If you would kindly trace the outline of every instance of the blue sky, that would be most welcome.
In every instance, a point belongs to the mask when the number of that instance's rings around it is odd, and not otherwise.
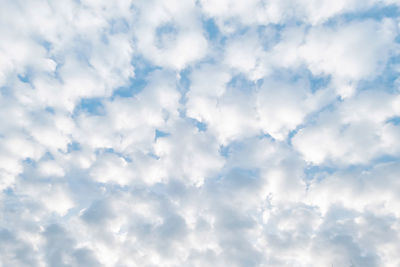
[[[333,266],[394,267],[400,265],[399,207],[400,139],[400,6],[398,0],[199,0],[35,1],[3,0],[0,11],[0,210],[0,267],[36,267],[211,266],[267,266],[310,267]]]

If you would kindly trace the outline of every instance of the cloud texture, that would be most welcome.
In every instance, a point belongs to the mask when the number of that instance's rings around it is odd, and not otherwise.
[[[315,267],[328,266],[400,267],[400,36],[400,3],[396,0],[138,0],[79,0],[45,1],[0,0],[0,267],[64,267],[239,266]]]

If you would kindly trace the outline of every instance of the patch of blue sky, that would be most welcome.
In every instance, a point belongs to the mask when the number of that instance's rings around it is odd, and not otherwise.
[[[374,166],[377,164],[385,163],[398,162],[400,161],[400,157],[392,155],[391,155],[385,154],[387,155],[383,155],[373,160],[373,162],[369,165]]]
[[[303,124],[299,125],[294,129],[290,131],[289,132],[287,136],[287,142],[291,147],[292,143],[292,140],[297,133],[306,126],[304,125],[306,124]]]
[[[132,97],[136,95],[142,91],[145,87],[147,84],[147,80],[142,77],[137,77],[135,76],[134,78],[130,78],[129,81],[128,85],[127,85],[120,87],[113,91],[112,98],[112,99],[116,97]]]
[[[238,75],[234,75],[227,85],[227,88],[235,88],[241,91],[246,93],[250,93],[254,92],[257,88],[257,83],[253,81],[248,80],[244,74],[236,74]]]
[[[26,158],[22,161],[23,165],[37,166],[36,165],[36,163],[33,159],[28,157],[29,158]]]
[[[196,119],[192,118],[186,117],[187,121],[192,125],[196,127],[199,132],[202,132],[207,131],[207,124]],[[184,113],[183,116],[185,116]]]
[[[324,25],[329,25],[333,26],[338,24],[350,22],[356,20],[366,20],[370,19],[375,20],[381,20],[385,18],[396,18],[400,16],[400,10],[398,6],[394,4],[392,5],[385,5],[377,4],[367,9],[361,10],[357,10],[356,12],[352,12],[344,13],[338,16],[332,18],[326,21]]]
[[[344,14],[343,16],[347,19],[350,20],[354,19],[358,19],[362,20],[369,19],[381,20],[385,18],[396,18],[400,16],[400,10],[398,6],[394,4],[390,5],[380,5],[378,4],[364,11],[353,13]]]
[[[195,120],[195,125],[197,129],[201,132],[203,132],[207,130],[207,124],[203,122],[201,122],[197,120]]]
[[[219,148],[219,154],[225,158],[228,158],[231,153],[231,149],[230,145],[225,145],[227,146],[221,145]]]
[[[80,151],[81,149],[81,144],[77,142],[72,142],[68,144],[67,148],[67,152],[69,153],[73,151]]]
[[[205,36],[210,44],[219,52],[223,53],[223,47],[229,43],[233,39],[242,38],[244,34],[248,32],[252,28],[242,24],[240,22],[233,19],[224,22],[226,27],[228,27],[234,30],[228,34],[223,34],[219,28],[219,27],[213,18],[203,18],[202,23],[203,28]]]
[[[155,142],[158,138],[161,138],[170,136],[170,133],[169,133],[156,129],[155,132],[155,140],[154,138]]]
[[[309,165],[304,168],[304,175],[305,175],[304,179],[306,183],[311,182],[309,181],[314,181],[318,182],[335,173],[352,173],[357,174],[373,169],[380,164],[398,164],[400,161],[400,157],[393,155],[385,154],[365,163],[344,165],[338,165],[333,161],[328,160],[324,164],[316,165]]]
[[[317,167],[321,167],[322,169],[326,168],[332,171],[327,171],[326,173],[320,172],[319,175],[317,171],[315,174],[316,175],[314,179],[318,179],[315,181],[321,181],[329,175],[336,173],[338,174],[338,177],[340,177],[344,174],[354,174],[354,177],[356,177],[363,173],[370,171],[376,168],[380,165],[391,164],[398,165],[400,162],[400,157],[394,155],[384,154],[367,162],[359,164],[341,165],[335,165],[334,162],[326,163],[325,165],[315,166]]]
[[[148,156],[154,159],[158,160],[161,158],[152,152],[150,152],[146,154]]]
[[[180,109],[179,112],[179,116],[184,119],[190,124],[197,128],[199,132],[202,132],[207,131],[207,124],[196,119],[195,118],[187,117],[186,113],[186,109]]]
[[[317,180],[318,181],[323,179],[328,175],[330,175],[337,171],[337,168],[321,165],[310,165],[304,168],[305,181]]]
[[[209,41],[213,42],[218,40],[221,34],[217,25],[215,22],[215,20],[211,18],[207,18],[209,19],[203,19],[203,29],[205,30],[206,36]]]
[[[273,142],[275,142],[275,138],[273,138],[270,134],[262,132],[262,133],[257,136],[258,139],[268,139],[272,141]]]
[[[113,99],[116,97],[133,97],[139,93],[145,88],[148,83],[147,77],[154,71],[160,68],[153,65],[149,62],[140,57],[134,57],[131,62],[134,68],[134,72],[135,74],[133,78],[130,78],[128,84],[120,87],[114,90],[111,99]]]
[[[315,76],[310,72],[308,72],[308,78],[310,85],[311,92],[314,93],[321,89],[327,88],[329,85],[331,81],[331,77],[328,75],[321,75]]]
[[[386,121],[387,123],[391,123],[391,124],[400,126],[400,116],[395,116],[391,118]]]
[[[19,74],[17,75],[19,80],[24,83],[31,83],[32,72],[27,69],[23,74]]]
[[[104,115],[105,113],[104,106],[102,102],[104,100],[101,98],[82,98],[79,104],[75,107],[74,114],[79,114],[83,112],[87,113],[91,115]]]
[[[47,112],[53,114],[55,114],[55,112],[54,108],[50,107],[46,107],[45,110]]]
[[[95,154],[98,155],[100,155],[106,153],[115,153],[115,152],[113,148],[99,148],[95,150]]]

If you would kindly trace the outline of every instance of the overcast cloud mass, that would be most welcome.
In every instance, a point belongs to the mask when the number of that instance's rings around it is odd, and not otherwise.
[[[396,0],[35,0],[0,0],[0,267],[249,267],[253,266],[290,267],[400,267],[400,2]]]

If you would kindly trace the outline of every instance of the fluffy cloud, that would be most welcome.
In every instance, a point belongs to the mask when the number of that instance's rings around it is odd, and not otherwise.
[[[136,1],[127,0],[109,1],[5,1],[0,10],[0,213],[0,266],[105,266],[394,266],[399,266],[399,185],[398,181],[400,150],[399,30],[399,4],[395,0],[375,1],[234,0]]]
[[[398,157],[400,151],[398,142],[395,140],[399,133],[398,127],[392,124],[389,119],[393,117],[399,116],[397,105],[399,100],[397,95],[373,91],[364,91],[355,97],[338,104],[334,111],[326,111],[319,114],[315,125],[311,125],[299,130],[299,132],[293,139],[294,147],[298,149],[304,156],[306,160],[315,164],[319,164],[331,161],[331,164],[366,164],[372,160],[384,156],[391,156]]]

